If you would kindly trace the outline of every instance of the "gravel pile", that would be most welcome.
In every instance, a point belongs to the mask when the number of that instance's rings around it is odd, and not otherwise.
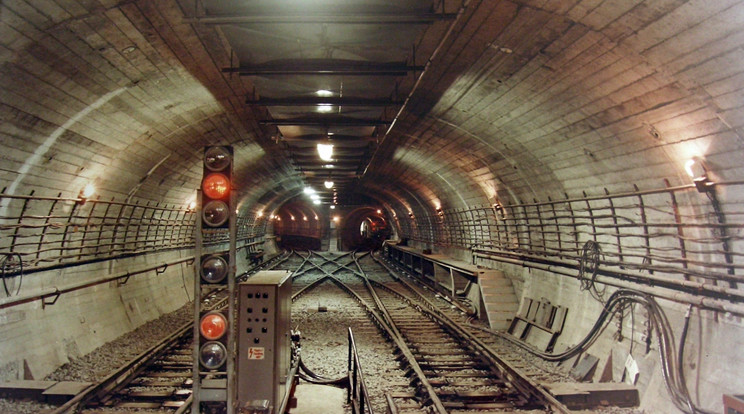
[[[45,377],[44,380],[57,381],[73,381],[98,382],[130,360],[154,345],[173,332],[176,328],[193,319],[193,304],[190,303],[177,310],[145,324],[135,330],[107,343],[86,355],[66,363]],[[0,398],[0,414],[14,414],[39,413],[55,408],[54,406],[34,401]]]

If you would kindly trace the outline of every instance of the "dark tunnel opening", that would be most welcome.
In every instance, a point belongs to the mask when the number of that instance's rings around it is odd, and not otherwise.
[[[383,241],[389,238],[391,233],[391,229],[382,209],[373,207],[360,207],[348,213],[344,218],[340,224],[339,235],[341,248],[345,250],[374,250],[380,248]]]
[[[277,243],[279,247],[287,250],[322,250],[322,240],[327,231],[327,217],[306,203],[300,200],[293,200],[281,206],[271,218]]]

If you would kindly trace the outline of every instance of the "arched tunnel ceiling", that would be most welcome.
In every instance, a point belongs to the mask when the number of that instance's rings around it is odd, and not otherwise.
[[[520,202],[594,189],[625,190],[632,184],[658,188],[665,177],[674,183],[686,182],[683,164],[692,155],[704,156],[710,168],[722,179],[742,179],[743,59],[744,2],[737,0],[705,1],[646,0],[640,1],[539,0],[440,2],[412,0],[390,3],[371,1],[256,1],[247,9],[246,2],[175,0],[130,1],[20,0],[1,4],[2,106],[0,186],[11,194],[76,195],[87,182],[95,181],[102,196],[185,205],[200,183],[202,146],[231,143],[236,149],[236,168],[242,208],[281,203],[299,194],[306,183],[319,188],[328,177],[337,180],[341,198],[357,191],[386,205],[413,208],[455,208],[501,200]],[[329,140],[337,148],[336,171],[330,176],[313,151],[315,143]],[[320,89],[333,92],[329,98],[312,93]]]

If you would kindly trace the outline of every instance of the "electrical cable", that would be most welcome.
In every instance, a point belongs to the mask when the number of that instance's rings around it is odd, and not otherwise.
[[[3,258],[0,264],[1,276],[6,296],[17,296],[20,292],[23,279],[23,257],[18,253],[3,253]],[[18,286],[14,290],[14,281],[9,287],[9,279],[18,276]],[[6,270],[14,272],[17,272],[16,275],[6,275]],[[18,261],[16,264],[11,261],[13,256],[17,257]],[[15,292],[11,291],[15,290]]]
[[[647,310],[650,324],[656,330],[659,348],[658,352],[661,362],[662,375],[667,389],[676,407],[686,414],[713,414],[696,406],[690,397],[685,378],[682,372],[682,353],[687,333],[687,326],[690,320],[687,315],[680,344],[680,355],[678,359],[674,344],[674,335],[669,322],[663,310],[651,295],[641,292],[625,289],[614,291],[602,308],[602,312],[589,332],[577,345],[560,353],[549,354],[534,349],[530,346],[506,334],[498,334],[502,337],[533,354],[548,361],[557,362],[566,360],[587,350],[607,327],[615,314],[634,304],[640,304]]]

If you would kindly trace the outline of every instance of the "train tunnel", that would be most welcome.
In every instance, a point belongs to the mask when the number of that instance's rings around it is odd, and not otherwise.
[[[614,291],[631,290],[660,305],[671,341],[661,344],[648,316],[639,306],[620,313],[587,352],[600,361],[594,381],[631,382],[640,390],[640,410],[650,413],[719,412],[743,390],[744,292],[737,284],[744,282],[744,0],[401,0],[394,2],[366,0],[14,0],[1,3],[0,252],[3,285],[0,294],[0,381],[42,379],[59,367],[192,301],[196,242],[225,247],[229,241],[218,233],[196,236],[205,146],[230,146],[234,154],[232,177],[238,250],[266,259],[286,249],[333,251],[364,249],[387,251],[391,259],[455,261],[503,273],[511,296],[508,320],[529,319],[530,304],[568,309],[555,351],[577,344],[595,323]],[[685,385],[669,384],[669,374],[656,357],[662,347],[677,363]]]

